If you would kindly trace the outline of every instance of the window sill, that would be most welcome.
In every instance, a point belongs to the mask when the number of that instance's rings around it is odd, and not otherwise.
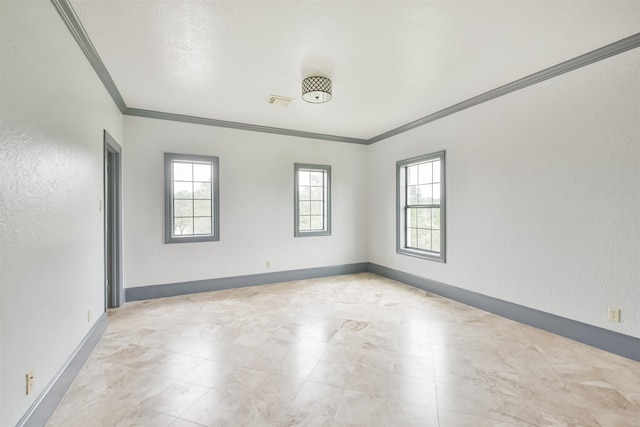
[[[418,250],[406,248],[398,248],[396,252],[399,254],[404,255],[411,256],[419,258],[426,259],[438,262],[445,263],[445,258],[443,254],[429,251]]]

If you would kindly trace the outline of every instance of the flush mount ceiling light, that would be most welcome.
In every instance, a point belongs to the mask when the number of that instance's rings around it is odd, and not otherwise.
[[[325,103],[332,99],[332,83],[329,78],[317,76],[312,76],[304,79],[302,82],[302,99],[311,103]]]

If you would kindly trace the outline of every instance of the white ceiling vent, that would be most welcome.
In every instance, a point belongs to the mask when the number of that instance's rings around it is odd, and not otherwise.
[[[274,105],[285,107],[289,105],[293,99],[293,98],[275,95],[271,95],[267,100],[268,103]]]

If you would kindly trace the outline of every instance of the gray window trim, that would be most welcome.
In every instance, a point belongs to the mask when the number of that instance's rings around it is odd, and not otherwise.
[[[195,242],[220,241],[219,188],[219,158],[214,156],[189,155],[172,153],[164,153],[165,183],[165,243],[184,243]],[[173,237],[173,188],[172,169],[171,164],[175,161],[198,162],[210,163],[213,165],[212,178],[212,195],[213,235],[188,236]]]
[[[327,165],[306,164],[300,163],[294,163],[294,237],[327,236],[331,235],[331,166]],[[298,188],[299,184],[298,179],[298,171],[307,169],[326,172],[325,194],[324,219],[325,229],[320,231],[306,231],[300,230],[299,223],[299,193]]]
[[[396,179],[397,183],[396,188],[396,217],[397,221],[396,240],[396,253],[446,263],[446,173],[445,150],[434,153],[416,157],[396,162]],[[441,159],[440,180],[441,186],[440,217],[440,228],[441,232],[440,241],[440,253],[424,250],[415,249],[406,247],[406,228],[404,211],[406,206],[406,194],[405,189],[406,185],[405,168],[410,165],[435,159]]]

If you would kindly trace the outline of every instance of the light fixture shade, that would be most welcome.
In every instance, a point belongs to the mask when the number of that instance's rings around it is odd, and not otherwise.
[[[305,78],[302,82],[302,99],[311,103],[325,103],[332,99],[332,84],[331,80],[325,77],[315,76]]]

